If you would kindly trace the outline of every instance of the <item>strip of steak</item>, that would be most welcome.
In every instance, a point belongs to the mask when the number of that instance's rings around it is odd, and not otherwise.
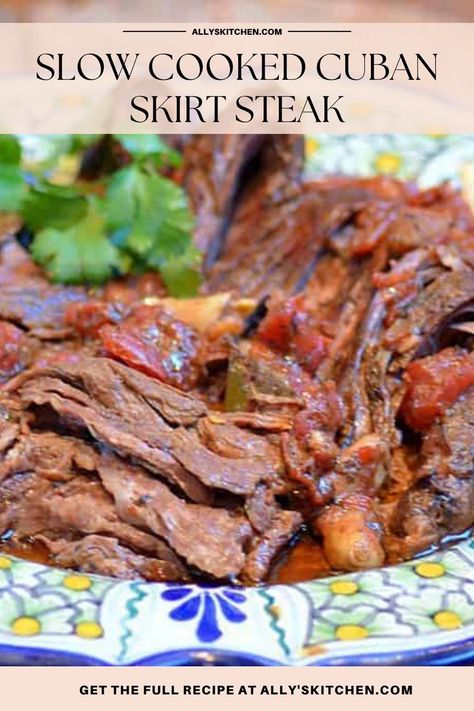
[[[265,576],[275,555],[285,544],[289,542],[296,531],[302,522],[302,517],[297,511],[278,511],[274,517],[270,526],[264,533],[253,541],[252,546],[248,554],[243,573],[244,580],[248,582],[255,583],[261,581]]]
[[[445,535],[460,533],[474,525],[474,387],[471,386],[442,417],[437,420],[424,434],[419,466],[413,472],[413,478],[404,494],[398,499],[395,506],[389,506],[388,532],[385,543],[391,559],[409,558],[433,545],[439,544]]]
[[[158,558],[177,562],[176,556],[164,541],[124,522],[119,518],[111,498],[97,479],[80,476],[72,476],[66,472],[64,481],[52,481],[47,477],[31,471],[14,473],[3,482],[0,500],[0,531],[13,530],[17,539],[22,540],[41,535],[54,539],[75,537],[86,534],[110,535],[117,538],[124,544]]]
[[[189,504],[172,494],[165,485],[128,466],[122,461],[115,458],[102,458],[99,464],[99,473],[106,488],[113,496],[120,516],[133,525],[145,527],[167,541],[178,554],[185,558],[190,565],[218,578],[231,578],[237,576],[243,567],[245,559],[244,546],[251,534],[251,527],[244,517],[224,509],[212,508],[194,504]]]
[[[241,574],[246,562],[246,547],[252,536],[252,526],[242,510],[212,507],[189,503],[172,493],[165,484],[150,476],[144,470],[109,453],[99,453],[83,441],[48,432],[23,434],[9,450],[2,463],[3,482],[0,492],[0,533],[12,529],[16,540],[34,539],[45,543],[58,564],[121,577],[139,577],[156,580],[187,580],[188,573],[180,558],[202,573],[219,579],[232,579]],[[288,539],[300,520],[299,514],[275,509],[266,524],[271,528],[265,535],[265,552],[259,555],[260,564],[252,574],[255,581],[265,576],[272,556]],[[295,526],[274,528],[280,516],[293,522]],[[103,485],[95,477],[95,471],[100,475]]]
[[[141,579],[151,581],[186,581],[186,572],[170,561],[147,557],[136,553],[122,545],[117,538],[95,535],[87,535],[77,541],[71,541],[61,540],[53,541],[45,537],[38,537],[49,550],[52,561],[61,567],[74,568],[87,573],[98,574],[121,579]]]
[[[232,216],[241,194],[247,185],[255,180],[272,180],[272,189],[283,189],[300,177],[303,165],[303,138],[294,136],[236,135],[203,135],[191,137],[184,146],[182,171],[184,184],[197,220],[194,238],[196,244],[206,255],[206,263],[211,265],[218,255]]]
[[[17,391],[25,405],[49,406],[56,412],[64,426],[87,430],[95,439],[108,445],[124,456],[131,457],[152,471],[166,478],[196,501],[209,501],[209,487],[226,490],[235,494],[246,495],[252,493],[259,481],[274,477],[275,469],[271,462],[249,456],[238,459],[221,456],[202,444],[196,430],[171,426],[159,412],[160,403],[170,400],[185,402],[184,413],[180,419],[189,421],[190,413],[203,405],[197,405],[191,397],[116,362],[100,358],[84,358],[77,365],[31,370],[9,384],[9,391]],[[166,406],[165,413],[177,423],[178,413]]]
[[[397,184],[391,184],[386,201],[388,206],[386,211],[370,216],[370,222],[363,230],[356,225],[358,214],[380,197],[381,185],[361,180],[341,184],[336,180],[332,183],[291,184],[285,191],[270,189],[271,184],[262,179],[262,187],[247,193],[239,205],[226,238],[221,258],[210,270],[204,289],[209,293],[228,290],[261,299],[278,290],[289,295],[303,288],[311,277],[317,264],[328,252],[357,257],[369,254],[373,247],[362,254],[352,254],[351,245],[361,231],[365,236],[378,229],[380,241],[388,221],[387,212],[389,207],[399,205],[400,193]]]

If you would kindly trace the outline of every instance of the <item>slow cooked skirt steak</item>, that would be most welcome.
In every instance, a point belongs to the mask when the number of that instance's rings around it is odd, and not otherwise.
[[[196,244],[206,255],[201,296],[181,302],[169,298],[157,274],[116,280],[97,290],[51,285],[18,239],[18,225],[4,230],[0,244],[0,545],[6,550],[62,566],[124,578],[183,581],[210,580],[254,584],[267,580],[292,580],[339,570],[358,570],[403,560],[468,531],[474,525],[474,216],[459,194],[445,186],[426,191],[388,178],[302,181],[302,140],[284,136],[194,136],[179,141],[185,157],[180,177],[197,217]],[[104,162],[127,160],[102,142],[84,156],[83,175],[102,171]]]

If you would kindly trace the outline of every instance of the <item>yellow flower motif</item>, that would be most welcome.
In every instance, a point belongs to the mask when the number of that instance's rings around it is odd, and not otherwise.
[[[98,623],[91,621],[84,621],[77,624],[75,630],[76,635],[82,638],[87,639],[96,639],[102,637],[104,633],[102,626]]]
[[[74,591],[78,591],[78,592],[87,590],[91,587],[92,583],[91,579],[89,577],[82,575],[67,575],[63,581],[63,585],[67,588]]]
[[[401,156],[395,153],[385,152],[378,155],[375,160],[375,168],[378,173],[390,175],[391,174],[396,174],[400,170],[403,161]]]
[[[367,629],[363,626],[350,624],[340,625],[335,631],[336,636],[339,640],[344,641],[354,641],[363,639],[367,637],[369,633]]]
[[[335,595],[354,595],[359,591],[359,587],[357,583],[352,581],[346,581],[342,580],[340,581],[336,581],[330,584],[330,588],[331,592]]]
[[[12,560],[5,556],[0,556],[0,570],[6,570],[11,568],[12,566]]]
[[[433,579],[441,577],[446,574],[446,570],[444,566],[440,563],[432,562],[425,562],[421,563],[415,567],[415,572],[421,577]]]
[[[452,630],[457,629],[462,626],[462,622],[458,614],[452,611],[448,610],[438,611],[434,616],[433,619],[435,623],[440,629],[447,630]]]
[[[33,636],[39,634],[41,631],[41,624],[36,618],[24,616],[25,617],[19,617],[14,620],[11,625],[11,630],[15,635],[28,637],[29,636]]]
[[[320,144],[315,138],[311,137],[307,137],[306,139],[305,146],[306,153],[308,157],[310,157],[314,155],[320,148]]]

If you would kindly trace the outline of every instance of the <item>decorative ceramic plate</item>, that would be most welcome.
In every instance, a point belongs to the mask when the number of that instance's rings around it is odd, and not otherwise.
[[[297,584],[246,589],[123,582],[50,568],[0,554],[0,662],[11,664],[89,664],[144,665],[209,664],[319,665],[356,664],[421,664],[450,662],[474,655],[474,541],[465,541],[454,547],[402,565]],[[474,204],[474,136],[419,136],[395,135],[349,135],[340,137],[320,136],[308,139],[308,175],[340,173],[367,175],[378,172],[416,179],[424,188],[447,179],[462,187]]]

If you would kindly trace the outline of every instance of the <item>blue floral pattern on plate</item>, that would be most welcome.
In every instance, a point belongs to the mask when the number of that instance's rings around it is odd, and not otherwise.
[[[246,598],[243,593],[234,589],[184,586],[176,585],[161,592],[162,599],[176,604],[169,613],[169,617],[176,621],[187,622],[193,620],[197,620],[196,634],[198,641],[205,643],[212,643],[219,639],[223,634],[219,624],[219,614],[223,616],[228,622],[237,624],[245,622],[247,618],[245,613],[239,607],[245,603]]]

